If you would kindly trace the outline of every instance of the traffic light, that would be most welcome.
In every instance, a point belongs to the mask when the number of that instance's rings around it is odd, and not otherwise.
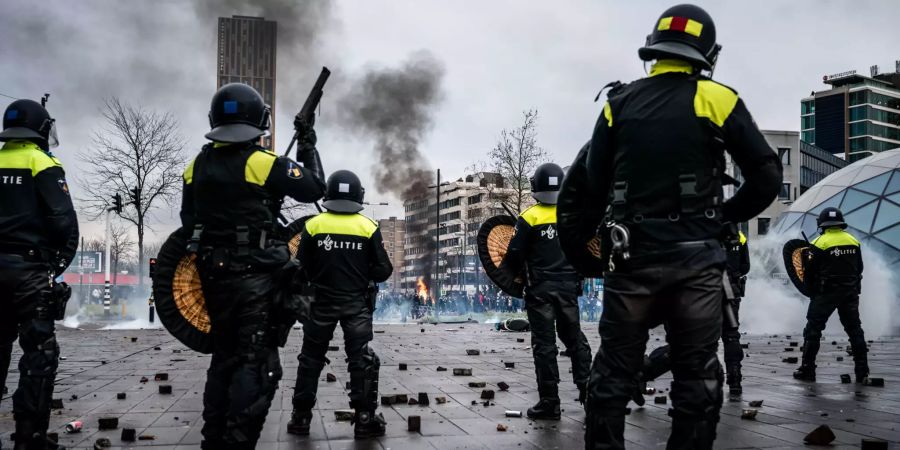
[[[141,190],[139,187],[135,187],[130,190],[131,194],[130,195],[132,200],[131,204],[135,205],[136,209],[140,210],[141,198],[140,199]]]
[[[157,259],[155,258],[150,258],[149,261],[149,268],[148,273],[151,280],[154,276],[156,271],[156,267]]]
[[[113,196],[112,195],[113,201],[113,206],[112,210],[116,212],[117,214],[121,214],[123,209],[123,205],[122,198],[121,194],[117,193]]]

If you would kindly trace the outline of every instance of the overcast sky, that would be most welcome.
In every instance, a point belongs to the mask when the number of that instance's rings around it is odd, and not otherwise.
[[[282,151],[291,134],[289,123],[323,64],[335,71],[322,107],[326,114],[318,123],[319,146],[327,172],[343,168],[354,170],[371,186],[374,143],[332,120],[339,97],[365,71],[401,66],[415,51],[426,50],[443,65],[442,98],[429,113],[432,123],[419,149],[432,168],[440,167],[447,178],[462,177],[465,167],[485,158],[502,128],[515,126],[526,108],[540,111],[538,142],[565,166],[589,136],[599,108],[592,100],[604,83],[644,76],[644,66],[635,53],[659,15],[672,2],[570,1],[345,1],[294,6],[290,1],[228,1],[0,0],[0,94],[37,99],[45,92],[51,93],[48,109],[57,120],[61,145],[55,152],[75,179],[80,171],[74,153],[88,150],[104,96],[117,96],[127,102],[173,113],[187,142],[185,161],[203,146],[210,97],[216,88],[216,17],[270,11],[279,22],[279,34],[297,43],[280,47],[278,57],[278,141]],[[714,77],[740,92],[761,128],[799,130],[799,99],[823,87],[822,75],[855,69],[866,74],[871,64],[890,72],[900,55],[900,5],[895,1],[789,1],[753,2],[698,1],[714,18],[722,51]],[[369,187],[367,200],[392,202],[368,215],[403,215],[398,199]],[[156,213],[157,232],[166,234],[177,225],[177,211],[165,209]],[[84,224],[87,235],[103,232],[96,225]]]

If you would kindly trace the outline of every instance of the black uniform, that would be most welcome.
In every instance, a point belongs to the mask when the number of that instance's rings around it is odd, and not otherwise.
[[[540,203],[522,212],[516,224],[516,232],[509,245],[503,263],[514,273],[526,272],[525,306],[531,328],[532,345],[539,395],[541,399],[548,399],[559,404],[558,385],[560,378],[557,362],[556,334],[562,340],[572,361],[573,380],[581,392],[586,386],[590,370],[591,351],[586,338],[581,330],[578,297],[581,293],[580,277],[567,261],[559,245],[556,214],[556,206]]]
[[[326,353],[337,323],[342,327],[350,377],[350,406],[359,413],[364,411],[372,415],[377,407],[378,379],[380,361],[368,344],[373,338],[372,317],[376,293],[373,283],[385,282],[394,270],[384,247],[381,234],[375,221],[356,213],[340,213],[328,211],[310,219],[301,235],[298,257],[315,291],[315,297],[310,309],[309,319],[304,325],[304,334],[293,403],[295,413],[308,413],[315,404],[319,376],[327,360]]]
[[[274,319],[270,316],[279,270],[290,258],[285,239],[276,228],[276,218],[285,195],[301,202],[312,202],[321,198],[324,186],[320,178],[290,159],[278,156],[252,143],[212,143],[205,146],[185,172],[181,219],[185,230],[202,230],[200,234],[198,267],[211,324],[214,348],[204,395],[204,448],[254,448],[282,373],[278,356],[276,339],[272,332]]]
[[[721,333],[724,250],[719,240],[725,222],[738,223],[752,218],[771,203],[781,185],[781,166],[742,102],[733,90],[697,74],[689,63],[664,58],[653,65],[650,75],[611,93],[596,126],[587,155],[587,172],[595,211],[607,211],[606,223],[622,225],[630,230],[629,260],[623,251],[612,255],[610,270],[605,273],[604,307],[599,327],[603,343],[592,368],[588,399],[587,448],[624,448],[624,410],[637,384],[650,327],[665,323],[672,356],[673,385],[671,391],[673,426],[668,448],[711,448],[721,402],[722,372],[715,353]],[[724,170],[723,150],[729,152],[747,180],[734,196],[722,204],[722,174]],[[607,245],[611,240],[609,235],[602,236]]]
[[[805,282],[811,295],[807,317],[808,321],[803,333],[804,342],[802,366],[814,369],[816,356],[820,347],[822,333],[831,314],[837,310],[841,322],[849,338],[855,364],[857,380],[860,381],[868,375],[867,346],[859,315],[859,295],[861,288],[863,265],[859,241],[849,233],[837,227],[825,229],[823,233],[811,243],[812,256],[805,266]]]
[[[749,251],[746,238],[741,232],[737,240],[726,243],[726,272],[734,298],[723,307],[722,339],[727,377],[727,382],[735,394],[739,393],[742,378],[741,371],[741,364],[744,354],[740,341],[740,332],[738,327],[729,324],[725,307],[733,310],[735,320],[739,320],[739,312],[740,300],[744,296],[746,283],[746,276],[749,272],[750,266]],[[667,345],[654,350],[647,359],[646,357],[641,379],[645,382],[651,381],[671,370],[671,360],[669,346]]]
[[[64,305],[52,291],[52,279],[66,268],[71,261],[78,239],[77,220],[61,163],[33,142],[14,140],[5,143],[0,151],[0,306],[4,312],[0,316],[0,386],[5,386],[13,344],[18,337],[23,354],[19,362],[20,382],[13,396],[13,408],[19,442],[24,444],[30,436],[34,442],[43,442],[49,421],[50,407],[59,355],[59,348],[55,335],[54,319],[63,313]]]

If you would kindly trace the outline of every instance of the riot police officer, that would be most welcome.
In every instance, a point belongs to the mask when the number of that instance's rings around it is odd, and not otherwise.
[[[16,100],[5,109],[0,140],[5,142],[0,150],[0,274],[0,304],[4,312],[0,316],[0,386],[5,386],[13,344],[18,337],[23,353],[19,362],[19,384],[13,395],[13,411],[16,424],[15,449],[57,448],[46,436],[55,377],[58,366],[59,350],[55,335],[54,319],[62,319],[68,295],[66,284],[57,284],[52,280],[64,271],[73,258],[78,239],[77,220],[62,165],[48,150],[58,144],[53,119],[42,105],[32,100]]]
[[[623,449],[626,404],[635,390],[650,328],[665,323],[672,359],[672,429],[668,449],[712,449],[722,400],[722,372],[716,353],[721,332],[724,250],[720,240],[724,224],[744,222],[764,210],[779,193],[782,176],[779,160],[757,128],[742,100],[734,91],[702,74],[713,70],[720,48],[716,41],[715,26],[706,11],[694,5],[680,5],[667,9],[654,24],[646,43],[638,52],[643,61],[653,61],[648,77],[612,89],[598,120],[585,158],[590,210],[604,211],[602,240],[610,258],[605,276],[604,307],[599,328],[603,343],[592,366],[587,404],[586,448]],[[723,203],[724,150],[730,154],[746,180],[732,198]]]
[[[321,198],[324,188],[322,169],[315,143],[315,133],[310,124],[297,123],[299,138],[298,159],[304,166],[286,157],[280,157],[257,145],[269,126],[269,108],[258,93],[249,85],[234,83],[221,87],[213,96],[209,118],[212,129],[206,136],[210,141],[184,171],[184,189],[181,213],[183,228],[191,233],[190,249],[198,252],[198,268],[210,320],[214,347],[204,394],[203,449],[254,448],[282,373],[271,314],[279,269],[290,259],[288,248],[275,223],[283,198],[289,196],[300,202],[312,202]]]
[[[739,320],[739,312],[740,302],[745,293],[746,277],[750,269],[749,251],[746,236],[739,230],[736,236],[725,240],[726,260],[726,265],[725,269],[727,277],[725,288],[725,304],[723,308],[722,339],[726,372],[726,383],[729,387],[729,392],[732,397],[739,397],[742,393],[742,384],[741,364],[744,356],[740,341]],[[642,372],[642,382],[639,390],[633,398],[638,405],[643,405],[643,394],[645,383],[654,380],[671,369],[671,362],[669,346],[667,345],[654,350],[645,360]]]
[[[859,315],[859,298],[863,269],[863,265],[860,244],[856,238],[846,231],[847,225],[844,221],[842,212],[836,208],[830,207],[822,210],[817,220],[817,224],[822,234],[811,243],[811,255],[805,265],[805,276],[804,281],[811,296],[807,317],[807,324],[803,331],[804,341],[801,365],[793,374],[796,379],[811,381],[816,381],[816,356],[819,350],[822,333],[831,314],[837,310],[841,322],[849,338],[854,360],[856,381],[862,383],[869,374],[867,354],[868,350]]]
[[[557,229],[556,206],[559,188],[565,173],[557,164],[547,163],[539,166],[530,180],[532,193],[537,204],[522,212],[517,221],[515,234],[511,240],[502,264],[513,273],[525,272],[527,284],[525,291],[525,306],[531,329],[533,353],[539,398],[538,404],[527,410],[528,418],[558,420],[560,416],[560,401],[558,393],[559,374],[557,358],[556,334],[562,340],[571,359],[573,378],[579,390],[579,401],[584,402],[590,367],[591,350],[586,338],[581,330],[578,297],[581,293],[581,281],[579,276],[567,261],[560,247]]]
[[[308,220],[301,235],[298,256],[299,261],[315,292],[308,319],[303,324],[304,333],[293,403],[292,418],[288,425],[288,433],[308,436],[312,415],[311,411],[316,402],[319,375],[327,362],[326,353],[335,329],[339,322],[342,328],[350,378],[350,407],[354,409],[354,436],[358,439],[382,436],[386,433],[383,415],[375,413],[378,403],[378,385],[380,360],[368,344],[373,338],[372,320],[377,290],[374,286],[390,278],[393,268],[384,247],[380,230],[375,222],[359,213],[363,208],[364,191],[358,177],[350,171],[340,170],[329,176],[323,206],[327,211]]]

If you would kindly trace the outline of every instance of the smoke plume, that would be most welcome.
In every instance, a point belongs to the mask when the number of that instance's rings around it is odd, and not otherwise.
[[[432,125],[434,112],[443,97],[441,84],[444,73],[444,65],[428,52],[421,51],[411,55],[400,68],[373,69],[362,75],[339,101],[339,107],[342,124],[360,135],[374,139],[374,149],[378,162],[373,169],[377,189],[381,192],[392,193],[404,200],[410,200],[420,196],[426,191],[432,177],[429,165],[420,151],[420,143]]]

